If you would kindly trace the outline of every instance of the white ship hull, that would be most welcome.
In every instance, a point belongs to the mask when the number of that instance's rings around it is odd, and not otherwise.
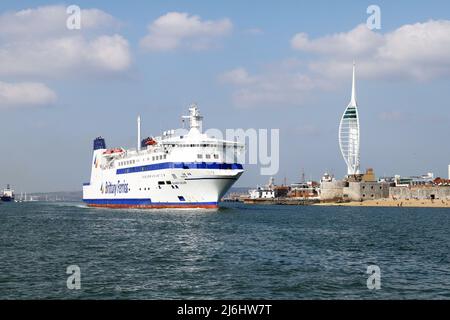
[[[230,188],[239,178],[244,171],[242,165],[236,162],[236,156],[242,146],[236,142],[215,139],[201,133],[201,118],[196,107],[191,107],[190,112],[190,131],[184,135],[175,135],[173,130],[160,137],[143,139],[141,148],[126,150],[121,148],[111,149],[106,149],[106,144],[104,139],[100,137],[94,140],[94,150],[90,182],[83,185],[83,200],[88,206],[97,207],[122,208],[217,208],[221,199]]]
[[[83,185],[83,199],[88,206],[118,208],[217,208],[219,201],[240,176],[243,171],[241,166],[234,165],[235,169],[172,169],[158,169],[141,172],[118,174],[113,170],[105,171],[102,180],[91,184]]]

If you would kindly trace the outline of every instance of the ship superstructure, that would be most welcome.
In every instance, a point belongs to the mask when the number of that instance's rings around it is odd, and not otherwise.
[[[107,149],[105,139],[101,137],[95,139],[90,182],[83,185],[83,200],[90,206],[120,208],[217,208],[220,200],[233,184],[237,181],[244,171],[242,166],[237,159],[244,149],[243,145],[235,141],[229,141],[214,138],[202,133],[202,118],[196,105],[191,105],[189,109],[189,115],[184,117],[189,123],[189,132],[184,135],[175,134],[175,130],[167,130],[160,136],[140,139],[140,116],[138,120],[138,145],[136,149],[113,148]]]

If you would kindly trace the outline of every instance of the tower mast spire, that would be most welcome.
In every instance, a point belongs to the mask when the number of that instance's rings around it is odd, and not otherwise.
[[[358,111],[356,99],[356,87],[355,64],[353,61],[352,89],[351,100],[342,117],[339,128],[339,143],[342,155],[347,165],[347,169],[348,175],[352,175],[359,174],[360,162],[360,132]]]
[[[351,102],[351,104],[354,106],[356,106],[356,90],[355,86],[356,86],[355,67],[355,61],[353,61],[353,67],[352,84]]]

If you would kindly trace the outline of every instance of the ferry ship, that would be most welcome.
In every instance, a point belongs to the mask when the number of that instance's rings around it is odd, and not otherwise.
[[[189,110],[189,115],[181,118],[188,120],[189,126],[187,134],[183,135],[176,135],[174,130],[165,131],[160,137],[151,137],[140,140],[141,128],[140,117],[138,117],[137,149],[111,148],[107,149],[105,139],[101,137],[95,138],[90,182],[83,185],[83,200],[88,206],[95,207],[124,208],[203,208],[208,209],[217,208],[221,199],[233,184],[237,181],[244,171],[243,166],[237,159],[244,150],[243,144],[235,141],[229,141],[211,137],[202,132],[202,123],[203,119],[196,105],[190,105]]]
[[[0,198],[0,200],[6,202],[10,202],[14,201],[14,191],[11,189],[9,183],[6,188],[7,189],[4,189],[2,194]]]

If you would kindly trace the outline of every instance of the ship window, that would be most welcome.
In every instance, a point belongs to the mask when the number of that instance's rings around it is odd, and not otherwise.
[[[206,159],[210,159],[211,157],[211,155],[210,154],[206,154]]]
[[[163,185],[166,183],[163,181],[158,181],[158,185]]]
[[[214,154],[214,159],[218,159],[219,157],[219,155],[218,154]]]
[[[164,155],[164,159],[166,159],[166,155]]]
[[[185,201],[185,198],[182,196],[178,196],[178,199],[181,201]]]
[[[166,184],[171,185],[171,181],[166,181]]]
[[[204,158],[203,157],[202,154],[197,154],[197,158],[200,159]]]

